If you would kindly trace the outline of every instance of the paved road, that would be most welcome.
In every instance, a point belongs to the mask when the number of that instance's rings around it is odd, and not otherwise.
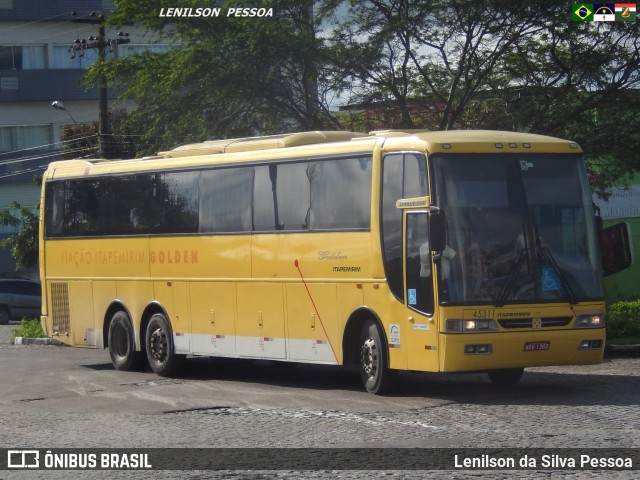
[[[489,383],[484,375],[405,374],[400,389],[391,396],[377,397],[362,392],[356,372],[334,367],[301,366],[287,367],[267,362],[191,359],[183,377],[165,380],[149,372],[116,372],[111,368],[107,352],[63,347],[17,346],[8,344],[8,326],[0,326],[0,432],[0,448],[122,447],[454,447],[585,448],[640,448],[640,358],[616,358],[595,366],[529,368],[518,386],[502,389]],[[274,473],[236,472],[189,472],[179,475],[184,478],[371,478],[370,472],[287,472]],[[431,478],[537,478],[536,472],[455,472],[428,472]],[[91,478],[175,478],[174,473],[92,472]],[[558,478],[605,478],[601,471],[543,473]],[[41,478],[89,478],[81,472],[38,472]],[[392,472],[375,474],[379,478],[424,478],[424,472]],[[638,470],[631,472],[607,472],[606,478],[638,478]],[[15,472],[0,472],[0,478],[31,478]]]

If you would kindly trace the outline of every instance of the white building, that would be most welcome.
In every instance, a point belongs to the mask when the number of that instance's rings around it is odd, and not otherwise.
[[[60,134],[65,124],[98,122],[99,113],[99,90],[95,88],[87,91],[80,83],[81,77],[98,56],[97,49],[88,49],[82,53],[78,52],[73,56],[69,50],[75,41],[98,36],[99,25],[73,22],[74,19],[93,19],[102,12],[107,18],[114,7],[112,0],[0,0],[0,209],[6,209],[15,201],[26,207],[35,208],[39,200],[39,188],[33,181],[34,177],[41,175],[48,163],[59,158],[61,149]],[[114,46],[107,56],[120,56],[143,49],[167,49],[166,45],[149,45],[141,29],[134,26],[125,28],[131,43]],[[0,250],[0,274],[13,271],[15,266],[9,252]],[[133,103],[116,100],[114,92],[109,92],[109,108],[131,108]],[[15,232],[17,228],[0,226],[0,239]],[[106,39],[119,39],[118,31],[107,28]],[[66,109],[62,110],[52,108],[53,101],[61,102]]]

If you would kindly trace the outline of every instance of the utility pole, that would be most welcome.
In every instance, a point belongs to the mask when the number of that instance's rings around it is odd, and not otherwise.
[[[99,26],[97,37],[91,36],[87,39],[75,39],[73,45],[68,49],[73,59],[76,54],[83,56],[86,50],[91,49],[98,49],[98,61],[101,69],[103,69],[107,50],[112,51],[114,46],[129,43],[128,33],[121,32],[117,33],[120,38],[114,39],[107,39],[105,28],[106,19],[104,15],[91,12],[88,18],[76,18],[71,21],[74,23],[79,23],[95,25]],[[100,79],[99,92],[99,155],[103,158],[110,158],[113,152],[112,145],[112,137],[109,125],[109,118],[107,94],[107,82],[104,73],[101,73]]]

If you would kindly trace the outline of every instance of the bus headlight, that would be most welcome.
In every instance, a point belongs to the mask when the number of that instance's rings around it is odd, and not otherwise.
[[[578,350],[600,350],[602,347],[602,340],[600,339],[596,339],[594,340],[585,340],[581,341],[579,345]]]
[[[465,355],[485,355],[493,353],[491,344],[468,344],[464,346],[464,351]]]
[[[446,319],[445,326],[446,332],[456,332],[460,333],[465,332],[479,332],[498,331],[498,323],[493,319]]]
[[[574,328],[591,328],[604,327],[605,323],[604,316],[603,314],[589,314],[587,315],[578,315],[574,323]]]

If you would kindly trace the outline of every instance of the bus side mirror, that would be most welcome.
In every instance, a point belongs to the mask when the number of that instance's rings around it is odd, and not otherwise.
[[[442,252],[446,247],[446,234],[444,213],[437,211],[432,211],[429,216],[429,237],[431,250],[435,252]]]
[[[601,214],[600,208],[597,205],[593,204],[594,211],[595,221],[597,232],[600,236],[603,230],[603,220]]]

